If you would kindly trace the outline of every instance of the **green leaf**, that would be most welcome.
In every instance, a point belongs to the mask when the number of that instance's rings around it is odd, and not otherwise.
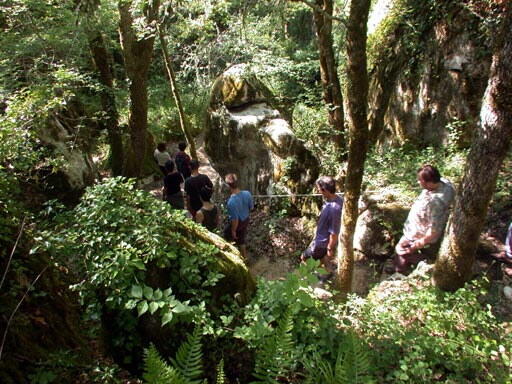
[[[149,300],[151,300],[153,297],[153,289],[151,287],[145,286],[143,290],[144,297]]]
[[[153,293],[153,299],[155,300],[159,300],[161,299],[163,295],[161,290],[160,289],[156,289]]]
[[[141,287],[137,285],[133,285],[131,289],[131,296],[135,298],[142,298],[143,292],[142,287]]]
[[[171,321],[173,317],[173,313],[170,311],[166,313],[162,316],[162,326],[163,326]]]
[[[157,302],[151,302],[149,305],[149,310],[151,314],[152,314],[158,310],[159,306]]]
[[[148,303],[146,301],[142,301],[137,305],[138,315],[139,317],[143,315],[148,309]]]
[[[173,309],[173,312],[176,313],[182,313],[188,311],[188,307],[184,305],[180,302],[179,301]]]
[[[134,309],[137,305],[138,301],[136,300],[130,299],[132,300],[130,300],[125,304],[125,308],[129,310]]]
[[[145,270],[146,268],[143,262],[144,261],[139,260],[135,260],[134,262],[133,260],[133,265],[139,269],[140,270]]]

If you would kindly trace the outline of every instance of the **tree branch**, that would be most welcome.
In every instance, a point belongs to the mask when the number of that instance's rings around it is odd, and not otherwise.
[[[47,265],[37,276],[27,289],[23,296],[11,314],[7,323],[6,326],[3,337],[2,342],[0,346],[0,360],[1,362],[3,350],[7,335],[10,324],[15,314],[18,310],[22,303],[28,295],[29,292],[34,286],[43,273],[45,272],[48,267]]]

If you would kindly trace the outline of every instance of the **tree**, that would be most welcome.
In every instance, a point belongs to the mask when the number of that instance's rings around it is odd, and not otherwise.
[[[347,74],[348,80],[347,85],[349,128],[348,162],[345,186],[344,206],[342,217],[342,233],[338,250],[338,280],[341,293],[345,295],[351,291],[354,258],[353,253],[353,240],[358,214],[358,204],[368,145],[368,123],[367,119],[368,101],[368,82],[366,48],[367,36],[367,23],[371,0],[352,0],[350,4],[350,12],[347,27]]]
[[[442,244],[439,256],[434,266],[434,281],[437,286],[445,290],[455,290],[463,286],[470,277],[476,249],[491,198],[496,186],[497,174],[510,147],[512,134],[512,73],[510,69],[512,65],[512,5],[508,1],[503,7],[501,26],[494,52],[491,70],[481,109],[481,121],[469,153],[462,182],[457,194],[453,213],[448,223],[447,234]]]
[[[187,140],[190,152],[192,158],[197,160],[197,155],[194,140],[192,135],[188,127],[188,122],[185,115],[179,92],[178,92],[175,73],[172,64],[169,53],[168,53],[166,41],[160,26],[157,26],[161,46],[162,50],[169,83],[174,100],[178,110],[179,118],[180,122],[180,126]]]
[[[124,153],[122,136],[119,125],[119,115],[116,104],[113,85],[113,81],[112,58],[107,48],[103,34],[99,29],[100,26],[95,13],[99,4],[93,1],[84,1],[77,4],[84,14],[84,27],[93,61],[99,76],[99,80],[102,86],[100,93],[100,97],[104,115],[104,126],[107,132],[111,151],[111,161],[112,175],[119,176],[123,173]]]
[[[333,24],[333,0],[315,0],[313,1],[301,0],[306,4],[312,8],[315,27],[318,43],[321,79],[324,101],[328,108],[329,122],[335,133],[333,137],[339,153],[339,158],[341,158],[345,148],[344,135],[344,118],[343,99],[340,82],[337,71],[338,67],[334,52],[332,28]]]
[[[132,0],[120,0],[118,6],[120,17],[119,30],[126,70],[130,83],[129,89],[130,95],[130,105],[129,126],[132,155],[130,166],[125,167],[124,174],[128,176],[140,176],[144,162],[146,153],[148,102],[147,82],[148,72],[152,57],[154,42],[156,34],[155,28],[160,4],[160,0],[148,0],[143,3],[142,12],[144,23],[143,31],[139,29],[132,11]]]

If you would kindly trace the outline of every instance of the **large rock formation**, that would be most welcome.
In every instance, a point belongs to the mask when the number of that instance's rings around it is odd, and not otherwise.
[[[98,133],[97,127],[81,123],[85,114],[83,107],[78,101],[71,100],[66,109],[53,111],[49,116],[46,123],[37,132],[38,137],[42,144],[50,150],[55,158],[61,160],[53,165],[41,164],[37,169],[40,179],[44,181],[39,185],[48,196],[58,198],[65,201],[76,202],[85,188],[93,183],[99,175],[90,154],[95,138]]]
[[[467,145],[478,121],[482,98],[487,82],[491,59],[488,39],[484,38],[480,28],[483,22],[476,14],[454,2],[444,1],[435,9],[429,10],[425,2],[417,2],[406,16],[397,11],[391,11],[381,31],[377,28],[376,34],[382,33],[386,35],[374,38],[380,43],[371,48],[378,51],[372,71],[370,93],[370,119],[371,129],[379,134],[383,126],[384,130],[380,138],[381,143],[401,143],[408,141],[422,145],[438,145],[447,142],[451,132],[456,132],[460,139],[458,144]],[[390,30],[386,30],[387,25],[396,25]],[[380,3],[390,3],[385,0],[380,0]]]
[[[269,193],[277,182],[293,193],[302,193],[310,191],[318,174],[318,161],[295,136],[289,124],[273,106],[271,92],[251,73],[245,65],[237,65],[229,69],[215,81],[212,91],[207,116],[207,128],[205,138],[207,152],[215,169],[223,176],[228,173],[233,172],[239,175],[242,187],[248,189],[254,193]]]

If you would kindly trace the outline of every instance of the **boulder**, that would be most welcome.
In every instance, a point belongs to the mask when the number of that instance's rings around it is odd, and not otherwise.
[[[395,245],[401,236],[403,226],[410,208],[409,206],[404,206],[400,203],[393,200],[392,196],[385,196],[374,194],[364,196],[363,210],[358,219],[354,236],[354,248],[357,253],[359,259],[370,258],[382,259],[388,257],[393,253]]]
[[[90,154],[94,139],[98,131],[96,126],[79,125],[84,113],[82,105],[76,101],[70,101],[67,109],[54,111],[48,118],[46,123],[37,132],[38,138],[42,144],[53,152],[52,157],[62,160],[57,165],[49,166],[42,163],[37,170],[41,180],[46,181],[40,185],[46,194],[53,198],[58,198],[65,201],[76,202],[86,187],[92,184],[99,175]]]
[[[296,138],[289,122],[284,119],[282,113],[274,107],[273,97],[268,88],[249,71],[245,65],[237,65],[229,69],[216,80],[212,89],[206,121],[205,148],[213,166],[221,176],[232,172],[238,174],[242,187],[256,194],[270,194],[277,182],[287,191],[293,193],[304,193],[310,191],[318,175],[319,166],[317,160],[301,141]]]

